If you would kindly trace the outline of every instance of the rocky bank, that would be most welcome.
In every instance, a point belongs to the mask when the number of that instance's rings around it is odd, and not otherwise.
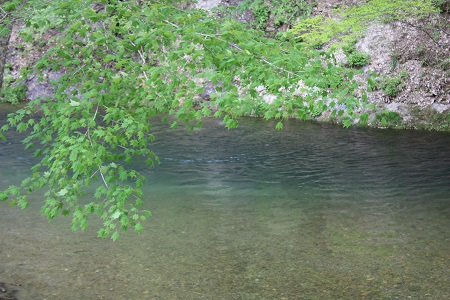
[[[450,14],[448,8],[438,17],[423,21],[411,20],[407,22],[387,24],[376,24],[369,26],[363,38],[356,43],[356,50],[367,52],[370,57],[370,62],[362,68],[362,74],[358,75],[358,79],[362,86],[366,86],[369,102],[375,106],[368,110],[372,122],[383,112],[387,116],[387,112],[392,112],[393,120],[387,125],[393,127],[446,130],[450,131]],[[18,32],[22,24],[15,24],[10,40],[8,49],[6,74],[11,78],[20,78],[20,69],[37,59],[41,54],[40,46],[30,45],[21,41]],[[44,82],[39,82],[36,75],[27,79],[27,98],[32,99],[38,96],[46,96],[52,93],[51,81],[58,78],[60,74],[53,72],[49,72],[44,75]],[[400,90],[395,97],[388,95],[380,88],[368,89],[367,84],[367,77],[371,74],[376,74],[381,78],[402,78],[397,84]],[[344,1],[330,0],[317,0],[311,14],[318,15],[331,16],[333,8],[359,4],[360,0],[348,0]],[[244,0],[200,0],[194,5],[198,8],[207,10],[214,14],[214,8],[221,6],[236,6]],[[247,10],[234,15],[239,21],[250,23],[255,19],[251,11]],[[346,57],[343,53],[338,51],[335,55],[340,63],[346,64]],[[286,28],[274,28],[273,24],[268,24],[266,31],[286,30]],[[433,30],[433,24],[440,24],[440,30]],[[373,122],[374,126],[382,127],[386,125]]]
[[[370,111],[372,122],[380,113],[393,112],[396,119],[387,124],[391,127],[444,130],[450,131],[450,9],[450,1],[442,1],[441,7],[442,13],[437,17],[424,20],[410,20],[406,22],[397,22],[390,24],[374,24],[368,27],[363,38],[356,43],[356,50],[368,53],[371,61],[363,67],[363,73],[358,79],[362,86],[366,86],[366,90],[369,102],[376,106]],[[387,95],[381,88],[371,90],[367,89],[367,77],[372,74],[376,74],[381,78],[401,78],[398,94],[394,97]],[[316,0],[312,15],[322,15],[326,17],[331,17],[335,8],[357,5],[365,1],[357,0]],[[208,1],[198,1],[197,7],[210,11],[214,8],[220,6],[236,6],[244,0],[222,0]],[[250,11],[244,11],[237,19],[250,24],[254,16]],[[336,56],[341,63],[346,64],[346,57],[342,51],[337,51]],[[277,30],[269,25],[267,30],[273,31]],[[397,114],[403,119],[400,123]]]

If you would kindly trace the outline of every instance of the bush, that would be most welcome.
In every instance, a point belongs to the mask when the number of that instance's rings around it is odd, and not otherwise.
[[[253,25],[254,28],[265,30],[270,20],[272,20],[274,27],[280,27],[287,24],[287,27],[291,27],[293,23],[310,15],[311,14],[313,5],[309,4],[308,2],[303,0],[299,1],[289,0],[272,0],[268,1],[262,0],[247,0],[242,2],[238,5],[238,9],[241,13],[248,8],[255,16],[255,21]]]
[[[382,111],[384,112],[378,113],[376,114],[375,119],[375,120],[378,126],[380,125],[384,127],[396,127],[401,125],[402,123],[403,118],[402,117],[399,113],[386,110]]]
[[[15,105],[22,101],[26,99],[27,87],[25,84],[19,84],[14,86],[10,85],[5,85],[1,91],[0,92],[0,103],[9,103]]]
[[[364,52],[353,52],[347,56],[347,63],[349,67],[356,68],[362,67],[370,62],[370,57],[368,53]]]
[[[399,92],[403,89],[404,83],[407,79],[407,75],[406,71],[402,71],[398,76],[392,77],[388,77],[384,76],[382,79],[380,83],[380,87],[383,92],[385,96],[390,96],[388,97],[394,98],[398,96]]]
[[[256,24],[255,23],[256,28],[261,29],[265,29],[266,27],[266,22],[269,20],[270,12],[269,8],[266,6],[257,6],[253,11],[253,12],[255,16]]]

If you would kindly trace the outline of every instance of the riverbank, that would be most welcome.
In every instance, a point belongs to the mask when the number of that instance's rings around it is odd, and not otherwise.
[[[446,63],[445,57],[450,57],[450,37],[445,30],[440,31],[438,45],[429,35],[427,29],[422,26],[424,21],[411,20],[410,24],[398,23],[372,25],[367,30],[363,38],[356,42],[354,51],[367,53],[371,59],[357,70],[355,77],[367,100],[358,110],[354,111],[356,122],[364,114],[368,114],[368,119],[363,126],[382,128],[418,129],[445,131],[450,131],[450,62]],[[6,82],[13,86],[26,85],[26,93],[21,89],[16,89],[16,99],[28,100],[52,95],[53,90],[52,81],[57,79],[65,72],[47,69],[40,80],[36,74],[28,77],[25,82],[19,82],[22,75],[21,70],[35,64],[50,43],[51,36],[44,35],[39,43],[32,44],[24,42],[19,35],[22,24],[14,24],[8,48],[7,66],[5,76]],[[311,16],[330,16],[334,8],[357,4],[361,1],[351,1],[319,0],[313,8]],[[235,6],[241,4],[242,0],[216,1],[198,1],[197,8],[211,10],[218,7]],[[234,17],[250,25],[255,19],[255,13],[247,9]],[[429,21],[435,24],[449,23],[450,16],[447,10]],[[336,119],[330,119],[330,113],[324,112],[310,118],[323,122],[341,122]],[[338,64],[344,65],[348,64],[348,56],[342,51],[336,51],[335,56]],[[273,35],[279,30],[285,30],[289,28],[275,28],[272,20],[268,18],[266,29]],[[355,96],[363,98],[362,94]]]
[[[368,57],[368,62],[361,66],[359,74],[355,76],[367,97],[367,103],[357,111],[357,115],[369,114],[367,126],[378,128],[389,128],[450,131],[450,10],[450,1],[443,1],[440,7],[441,13],[424,19],[370,25],[359,40],[355,41],[353,53],[366,53]],[[366,2],[358,0],[343,1],[333,0],[317,0],[312,7],[311,17],[321,16],[326,17],[334,17],[334,10],[360,5]],[[198,6],[211,11],[212,7],[237,6],[242,4],[243,0],[225,0],[221,1],[200,1]],[[265,27],[269,34],[276,35],[278,31],[288,30],[289,26],[285,24],[277,28],[274,23],[273,13],[270,11]],[[243,22],[254,24],[258,16],[255,12],[248,9],[235,17]],[[335,53],[336,60],[343,65],[348,65],[349,55],[341,49]],[[316,117],[319,121],[330,122],[329,113]],[[329,45],[325,44],[322,49],[326,49]]]

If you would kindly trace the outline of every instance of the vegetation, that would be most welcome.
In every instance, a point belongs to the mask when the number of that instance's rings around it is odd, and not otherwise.
[[[298,35],[303,42],[314,45],[322,45],[331,41],[335,43],[339,40],[345,44],[352,42],[363,36],[365,30],[369,24],[380,23],[385,23],[395,21],[406,21],[411,18],[420,19],[438,11],[433,0],[415,1],[417,0],[373,0],[369,1],[364,1],[362,5],[345,8],[338,8],[335,10],[336,18],[325,18],[322,16],[318,16],[300,21],[290,32],[291,34]]]
[[[347,58],[347,65],[352,68],[359,68],[364,66],[370,62],[370,56],[368,53],[359,51],[356,50],[356,40],[354,40],[344,45],[343,44],[342,49]]]
[[[9,103],[15,105],[22,101],[26,99],[27,87],[24,83],[16,82],[12,75],[8,74],[4,76],[2,88],[0,90],[0,103]]]
[[[353,52],[347,56],[347,63],[350,67],[354,68],[358,68],[362,67],[366,65],[370,62],[370,57],[368,53],[364,52]]]
[[[310,16],[313,6],[304,0],[272,0],[268,1],[262,0],[245,0],[238,5],[238,10],[242,12],[247,9],[251,11],[255,17],[255,21],[253,25],[255,28],[265,30],[271,19],[273,24],[276,28],[285,25],[289,28],[300,20]]]
[[[446,131],[450,131],[450,112],[445,112],[437,113],[436,110],[430,107],[426,108],[410,107],[409,112],[413,118],[406,124],[410,127],[423,130],[431,130]]]
[[[0,90],[2,89],[3,85],[3,74],[5,65],[6,57],[6,53],[7,53],[6,49],[8,45],[10,36],[10,27],[11,29],[10,23],[11,25],[8,15],[4,10],[0,10]],[[4,0],[0,0],[0,6],[5,6],[5,10],[8,7],[4,5],[6,1]]]
[[[396,127],[401,125],[402,123],[402,118],[400,114],[396,112],[393,112],[386,110],[383,111],[375,115],[375,122],[377,126],[386,127]]]
[[[150,212],[142,209],[143,195],[141,188],[146,178],[133,168],[133,162],[143,161],[150,167],[159,161],[151,150],[154,139],[151,122],[153,118],[161,118],[174,127],[183,124],[190,128],[201,127],[201,117],[213,116],[222,118],[228,128],[236,127],[240,116],[247,115],[279,120],[275,128],[281,129],[285,118],[294,117],[305,119],[317,117],[325,112],[348,127],[355,122],[356,112],[366,97],[356,98],[358,85],[353,79],[354,71],[335,64],[333,55],[324,51],[318,51],[289,39],[282,41],[264,37],[263,31],[250,29],[234,20],[227,18],[219,20],[200,10],[180,8],[180,1],[35,0],[23,1],[14,0],[3,4],[2,9],[11,20],[20,19],[26,24],[20,35],[25,43],[41,45],[44,39],[48,47],[33,67],[21,71],[24,80],[36,71],[40,77],[46,72],[59,72],[52,97],[37,99],[8,117],[8,123],[1,127],[2,132],[14,129],[28,134],[24,141],[26,148],[33,149],[40,162],[32,168],[32,174],[19,185],[11,186],[0,193],[0,200],[25,208],[28,204],[28,194],[45,189],[42,211],[50,220],[59,215],[71,215],[74,230],[85,229],[92,214],[102,217],[103,224],[97,235],[117,239],[120,230],[134,229],[139,233]],[[401,16],[430,13],[426,0],[423,5],[407,6]],[[398,7],[390,6],[376,15],[380,18],[395,18]],[[94,199],[86,204],[79,201],[91,187],[95,188]],[[205,85],[213,85],[215,92],[202,99]],[[302,4],[302,1],[280,1],[286,5]],[[324,41],[328,34],[322,30],[319,41]],[[0,31],[5,31],[10,24],[3,24]],[[355,10],[355,15],[361,17],[363,11]],[[350,11],[341,13],[350,19]],[[302,31],[302,24],[295,28]],[[389,1],[400,6],[398,1]]]
[[[390,98],[396,98],[399,93],[402,89],[406,81],[407,77],[408,76],[406,71],[402,71],[396,76],[383,76],[380,81],[379,85],[384,95]]]
[[[0,92],[0,103],[9,103],[15,105],[20,104],[18,103],[24,100],[25,100],[26,96],[27,88],[25,84],[19,84],[14,86],[8,85],[4,85],[3,89]]]

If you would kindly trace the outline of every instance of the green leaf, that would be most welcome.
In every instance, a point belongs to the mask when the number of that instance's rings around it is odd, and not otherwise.
[[[283,124],[281,121],[277,123],[275,128],[278,130],[284,129],[283,128]]]
[[[142,232],[143,227],[141,223],[137,223],[134,227],[135,231],[139,233]]]
[[[107,232],[104,228],[100,228],[102,229],[99,229],[98,233],[98,237],[102,238],[106,238],[108,234],[107,233]]]
[[[8,193],[4,191],[0,191],[0,201],[5,201],[9,198],[9,194]]]
[[[368,113],[365,113],[360,116],[360,121],[362,124],[366,124],[368,123],[369,115]]]
[[[111,239],[114,241],[116,241],[119,237],[120,236],[118,232],[116,231],[111,235]]]
[[[352,126],[352,121],[350,119],[346,119],[343,124],[344,129],[345,128],[348,128]]]
[[[80,106],[80,102],[75,101],[71,100],[70,102],[70,106],[75,107],[76,107]]]
[[[111,219],[115,220],[119,218],[122,214],[122,212],[120,211],[116,211],[111,215]]]
[[[68,192],[68,190],[64,188],[65,189],[60,190],[57,194],[57,195],[63,197],[61,196],[65,196]]]

